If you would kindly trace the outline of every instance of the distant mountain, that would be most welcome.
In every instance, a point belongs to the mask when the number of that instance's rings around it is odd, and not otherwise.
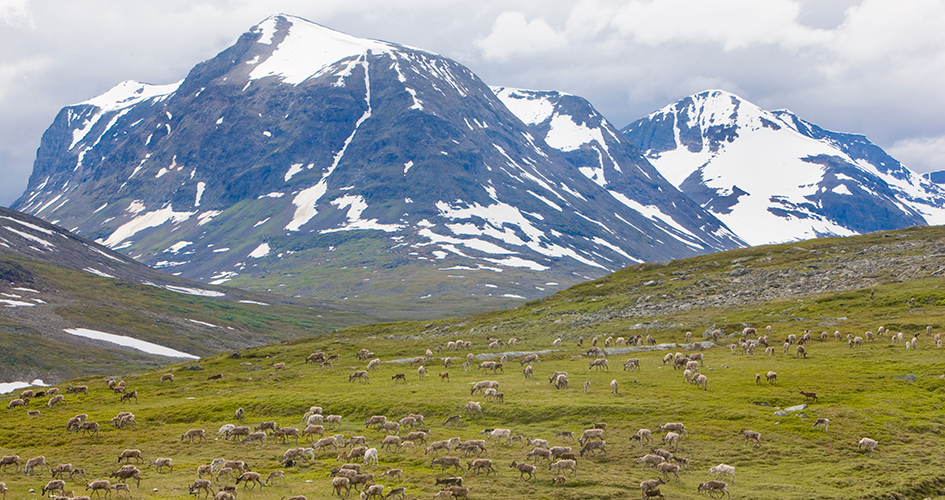
[[[276,342],[285,339],[329,332],[339,327],[377,321],[375,317],[326,305],[288,300],[284,297],[199,284],[155,270],[40,219],[0,207],[0,351],[0,382],[29,381],[39,378],[49,383],[80,376],[114,375],[226,351]]]
[[[43,137],[27,191],[12,207],[61,225],[156,268],[197,281],[321,298],[375,300],[387,307],[434,310],[443,315],[460,302],[482,309],[544,295],[557,288],[639,262],[680,258],[744,245],[724,225],[672,188],[585,101],[558,94],[549,121],[524,123],[486,85],[464,66],[436,54],[387,42],[355,38],[292,16],[276,15],[257,25],[213,59],[197,65],[183,81],[162,87],[126,81],[101,96],[63,109]],[[560,135],[571,132],[592,134],[571,140]]]
[[[788,111],[766,111],[730,93],[714,90],[687,97],[627,126],[622,132],[664,176],[684,193],[714,214],[741,238],[753,245],[832,235],[849,235],[920,225],[945,223],[945,191],[907,168],[860,135],[831,132],[805,121]]]
[[[650,232],[654,237],[675,239],[702,252],[710,246],[724,245],[740,240],[713,216],[674,187],[640,154],[639,150],[608,121],[584,98],[555,91],[537,91],[496,87],[492,88],[505,105],[529,127],[534,135],[559,152],[575,170],[575,177],[579,173],[600,187],[627,207],[649,219],[663,234]],[[705,245],[705,232],[714,235],[715,245]]]

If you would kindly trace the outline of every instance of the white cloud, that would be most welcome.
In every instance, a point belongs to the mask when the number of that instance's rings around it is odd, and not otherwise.
[[[17,61],[0,63],[0,105],[5,100],[12,91],[20,86],[24,83],[28,83],[31,76],[41,72],[45,70],[49,67],[51,62],[49,58],[42,56],[39,56]]]
[[[514,55],[526,55],[534,53],[547,51],[561,47],[567,42],[566,38],[549,25],[544,19],[538,18],[528,21],[524,13],[515,11],[507,11],[500,14],[496,19],[493,25],[492,32],[485,38],[476,42],[487,59],[503,61]]]
[[[725,50],[739,49],[759,44],[773,44],[788,47],[800,47],[828,43],[831,36],[828,31],[810,28],[797,22],[801,7],[797,2],[786,0],[718,0],[714,1],[698,0],[652,0],[628,2],[614,17],[613,24],[622,33],[642,43],[650,45],[680,42],[712,42],[721,44]]]
[[[618,10],[618,6],[611,1],[591,0],[580,0],[571,10],[566,22],[566,35],[572,39],[579,39],[592,38],[606,29],[610,24],[613,17]]]
[[[914,171],[923,173],[941,170],[945,170],[945,136],[935,137],[909,138],[898,141],[887,149],[888,153]]]
[[[837,28],[834,42],[824,47],[834,55],[822,68],[828,80],[851,84],[855,89],[864,89],[852,95],[860,100],[870,95],[881,95],[891,91],[899,94],[899,99],[908,99],[910,95],[940,95],[940,92],[928,92],[932,89],[945,87],[945,30],[945,2],[912,0],[892,3],[873,0],[866,0],[861,4],[848,9],[845,22]]]
[[[941,111],[945,106],[945,54],[945,4],[935,0],[908,0],[894,3],[872,0],[865,0],[845,10],[845,20],[833,30],[834,35],[832,43],[825,45],[816,57],[807,58],[817,72],[811,81],[794,89],[791,99],[801,104],[794,111],[826,128],[865,134],[884,149],[897,143],[898,151],[919,151],[916,137],[939,137],[945,134],[945,123],[941,119]],[[919,157],[903,162],[919,171],[928,163]]]
[[[905,0],[894,2],[882,0],[865,0],[862,4],[848,8],[845,22],[837,28],[836,41],[829,46],[837,56],[846,62],[873,61],[883,61],[893,58],[909,60],[916,58],[925,59],[934,58],[941,59],[941,52],[945,47],[945,3],[939,1],[917,0]]]
[[[4,24],[11,27],[17,28],[32,29],[34,25],[29,6],[29,0],[0,0],[0,24]]]

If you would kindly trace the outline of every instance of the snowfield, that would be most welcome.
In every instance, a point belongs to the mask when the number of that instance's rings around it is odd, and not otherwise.
[[[200,359],[199,357],[159,345],[125,336],[111,334],[94,330],[82,328],[75,328],[73,329],[64,329],[65,332],[76,336],[107,342],[140,350],[150,354],[176,358]]]

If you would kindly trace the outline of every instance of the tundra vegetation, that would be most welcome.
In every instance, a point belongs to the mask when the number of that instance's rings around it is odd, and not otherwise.
[[[141,468],[141,485],[131,487],[134,498],[185,498],[200,466],[219,458],[243,461],[262,476],[283,469],[285,481],[238,493],[254,500],[278,500],[284,497],[332,498],[332,470],[343,447],[321,449],[285,464],[278,461],[287,448],[312,446],[270,439],[256,448],[209,433],[206,443],[179,440],[190,428],[215,429],[236,422],[236,408],[244,408],[244,426],[273,421],[281,427],[299,427],[314,404],[343,419],[330,433],[366,437],[366,447],[378,449],[378,465],[362,464],[385,489],[404,486],[407,496],[430,499],[443,488],[434,482],[460,470],[430,465],[433,459],[451,454],[461,458],[461,467],[478,458],[492,459],[497,475],[461,473],[469,499],[639,499],[641,482],[665,477],[663,471],[636,462],[662,443],[667,432],[655,432],[649,444],[630,439],[640,429],[658,429],[667,422],[682,422],[686,430],[671,449],[680,479],[670,474],[659,489],[666,498],[698,499],[698,485],[717,479],[706,471],[722,463],[737,469],[737,483],[723,475],[732,497],[773,499],[940,498],[945,479],[935,454],[945,446],[945,380],[941,361],[945,353],[932,339],[945,329],[945,292],[941,261],[890,275],[891,266],[876,265],[885,255],[867,251],[883,234],[852,239],[830,239],[740,250],[666,263],[638,265],[514,309],[457,319],[376,324],[241,351],[239,360],[227,353],[146,371],[113,374],[142,396],[133,407],[137,430],[101,426],[97,434],[66,432],[67,420],[85,412],[89,421],[106,422],[124,408],[102,378],[86,378],[59,384],[89,386],[89,396],[69,397],[32,420],[22,408],[1,409],[0,445],[4,455],[44,456],[50,464],[69,463],[86,471],[87,478],[66,479],[66,489],[84,495],[86,483],[106,478],[121,466],[115,460],[124,449],[140,449],[145,460],[172,457],[174,471]],[[532,479],[509,466],[513,462],[535,463],[528,447],[488,438],[483,456],[465,456],[463,449],[424,454],[422,443],[412,448],[380,447],[386,433],[364,425],[375,414],[396,422],[410,414],[423,414],[430,440],[477,440],[484,429],[509,429],[513,435],[579,450],[579,445],[556,434],[567,430],[578,436],[602,422],[606,453],[577,456],[575,473],[555,471],[543,460]],[[412,358],[433,350],[432,366],[450,356],[546,351],[560,337],[561,344],[532,364],[537,376],[526,379],[519,370],[486,374],[453,366],[448,384],[432,378],[391,381]],[[829,266],[833,258],[846,262],[835,278],[862,286],[835,292],[762,298],[771,285],[752,280],[772,272],[807,279]],[[639,359],[639,370],[588,371],[587,348],[594,337],[634,338],[652,336],[658,345],[628,355]],[[767,334],[771,346],[810,330],[806,359],[776,350],[773,357],[730,350],[748,327],[757,329],[748,341]],[[698,349],[686,340],[686,331],[705,346],[699,371],[712,379],[706,391],[685,382],[681,372],[662,362],[666,352],[689,354]],[[6,466],[0,476],[15,499],[42,488],[50,479],[48,470],[30,476]],[[578,383],[559,390],[544,380],[556,370],[576,374],[602,389],[617,379],[620,394],[585,393]],[[348,376],[368,363],[356,356],[365,347],[382,360],[367,383],[348,383]],[[496,403],[468,393],[476,381],[497,380],[505,401]],[[749,296],[735,306],[712,298],[737,278]],[[331,371],[304,361],[315,351],[338,356]],[[862,336],[881,327],[886,331],[852,350],[845,335]],[[903,238],[903,246],[919,260],[934,254]],[[777,384],[755,384],[755,373],[778,372]],[[880,443],[872,457],[857,447],[866,436]],[[899,332],[918,341],[914,350],[890,339]],[[482,405],[482,416],[468,417],[463,408],[472,400]],[[743,428],[763,434],[761,444],[746,444]],[[470,349],[446,350],[448,341],[471,341]],[[515,345],[489,349],[490,341],[517,338]],[[869,282],[854,270],[862,253]],[[809,407],[780,416],[775,411],[804,403]],[[818,418],[830,419],[829,431],[811,428]],[[381,475],[389,469],[401,469],[403,481]],[[163,373],[174,373],[174,384],[159,382]],[[565,485],[553,485],[552,478],[567,474]],[[520,361],[524,354],[509,354],[508,363]],[[452,415],[462,415],[458,423],[444,424]],[[817,392],[816,402],[799,392]],[[889,233],[894,240],[910,232]]]

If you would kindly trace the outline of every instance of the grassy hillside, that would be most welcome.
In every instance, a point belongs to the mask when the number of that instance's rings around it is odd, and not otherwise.
[[[276,458],[295,443],[270,442],[259,449],[214,438],[221,424],[235,423],[234,410],[242,406],[251,425],[272,419],[284,426],[302,427],[302,415],[313,404],[344,417],[338,433],[366,437],[370,446],[379,448],[383,433],[364,427],[364,420],[374,414],[396,419],[410,412],[424,414],[433,439],[476,439],[484,428],[508,428],[515,434],[575,447],[555,437],[556,430],[580,432],[598,422],[606,423],[607,455],[578,458],[577,473],[563,487],[553,486],[547,465],[540,464],[536,480],[524,482],[508,464],[525,459],[529,447],[488,442],[486,457],[494,461],[498,476],[464,475],[470,498],[616,499],[640,496],[639,482],[660,475],[635,463],[646,451],[628,438],[642,427],[653,430],[656,447],[663,435],[656,428],[664,422],[684,422],[690,435],[682,439],[676,454],[689,459],[690,468],[661,488],[667,498],[696,499],[698,483],[711,479],[706,470],[722,462],[736,467],[736,481],[727,480],[732,497],[760,499],[945,498],[945,478],[937,459],[945,442],[945,388],[943,352],[925,332],[945,330],[940,228],[926,228],[845,239],[833,239],[748,249],[668,263],[640,265],[512,310],[450,320],[377,324],[242,351],[239,360],[217,355],[192,363],[122,375],[129,389],[139,390],[140,402],[121,404],[100,377],[73,381],[90,386],[90,396],[66,396],[66,404],[47,409],[40,400],[30,403],[42,416],[30,420],[23,409],[5,410],[0,436],[4,455],[18,454],[23,460],[43,454],[50,463],[70,462],[89,471],[89,480],[106,476],[116,468],[116,456],[126,448],[141,448],[146,458],[173,457],[174,472],[159,474],[143,465],[141,488],[132,488],[134,498],[184,498],[198,466],[219,457],[244,460],[264,475],[282,467],[287,481],[259,491],[240,491],[240,497],[273,500],[294,495],[330,498],[329,469],[339,465],[334,453],[316,453],[316,459],[286,469]],[[448,382],[439,379],[446,355],[464,358],[468,351],[483,358],[513,349],[488,350],[488,338],[506,339],[519,337],[514,351],[554,350],[534,362],[535,378],[525,380],[513,354],[503,374],[466,372],[454,361]],[[450,475],[430,466],[431,456],[418,450],[380,451],[380,466],[368,468],[386,491],[401,484],[379,476],[389,468],[403,468],[408,497],[432,498],[435,478]],[[681,371],[661,362],[666,352],[693,352],[684,340],[687,330],[699,341],[710,328],[723,331],[718,344],[703,351],[707,390],[684,383]],[[626,337],[648,334],[669,350],[649,349],[609,356],[610,371],[589,370],[586,352],[592,337]],[[434,354],[427,379],[420,381],[415,368],[392,361],[417,356],[457,338],[472,341],[472,350]],[[774,355],[766,357],[762,345],[751,357],[730,349],[747,325],[763,330],[769,324]],[[0,472],[12,498],[29,498],[49,480],[47,472],[31,478],[10,468]],[[832,334],[863,336],[881,325],[909,339],[918,334],[916,351],[882,336],[855,349]],[[796,347],[781,351],[785,336],[829,331],[828,341],[807,343],[807,358],[795,358]],[[354,354],[366,347],[384,362],[370,374],[371,383],[347,382],[352,370],[367,365]],[[63,432],[67,418],[82,412],[103,426],[97,437]],[[505,402],[491,402],[468,392],[473,381],[498,380]],[[135,412],[139,429],[119,431],[106,423],[122,409]],[[306,356],[319,350],[339,355],[331,370],[303,363]],[[806,409],[776,416],[777,409],[805,403],[800,391],[816,391],[819,398]],[[190,428],[204,428],[212,435],[208,443],[190,444],[179,437]],[[547,380],[556,369],[570,372],[570,389],[556,390]],[[880,452],[870,457],[856,448],[862,436],[878,440]],[[482,402],[484,417],[468,419],[462,408],[470,400]],[[752,447],[737,433],[744,428],[762,433],[762,445]],[[627,357],[640,357],[640,371],[621,371]],[[444,427],[446,416],[463,414],[463,427]],[[811,429],[815,418],[830,418],[829,431]],[[765,384],[763,375],[771,369],[779,374],[775,384]],[[406,385],[390,380],[396,373],[407,373]],[[158,382],[165,371],[176,375],[173,383]],[[618,381],[619,395],[610,394],[609,381]],[[69,487],[83,494],[81,482],[69,482]],[[271,365],[286,362],[284,371]]]
[[[371,321],[372,317],[365,313],[309,302],[293,303],[283,297],[215,287],[228,293],[228,298],[193,295],[119,279],[104,278],[85,272],[12,255],[0,255],[0,298],[16,297],[15,302],[40,300],[30,307],[0,307],[0,382],[40,378],[50,382],[91,374],[103,375],[130,372],[165,365],[173,359],[111,344],[91,341],[62,332],[67,328],[85,328],[139,339],[199,356],[276,342],[280,339],[323,334],[339,328]]]

